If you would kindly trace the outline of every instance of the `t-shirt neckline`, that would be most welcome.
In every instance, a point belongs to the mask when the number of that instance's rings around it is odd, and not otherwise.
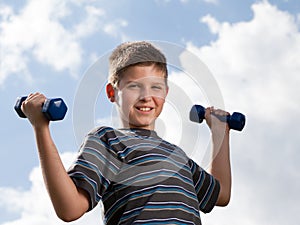
[[[134,133],[139,136],[143,136],[150,137],[160,138],[157,134],[157,132],[156,131],[142,128],[122,128],[118,129],[121,131],[125,131]]]

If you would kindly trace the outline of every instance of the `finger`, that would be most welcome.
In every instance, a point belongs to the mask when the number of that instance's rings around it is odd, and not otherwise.
[[[213,110],[213,114],[217,115],[218,116],[225,116],[230,115],[229,112],[223,111],[225,110],[217,109],[215,110]]]
[[[36,93],[31,93],[26,97],[29,98],[36,96],[40,94],[39,92],[34,92]]]
[[[31,94],[26,98],[29,100],[34,100],[35,101],[41,99],[45,100],[46,98],[44,95],[38,92]]]
[[[40,92],[35,92],[37,93],[30,93],[26,99],[22,104],[23,108],[24,106],[27,107],[25,106],[35,107],[37,106],[42,107],[43,103],[45,102],[46,98],[44,95],[39,93]]]
[[[214,111],[214,107],[212,105],[211,107],[207,107],[205,110],[205,117],[206,119],[210,117],[210,116],[213,112]]]

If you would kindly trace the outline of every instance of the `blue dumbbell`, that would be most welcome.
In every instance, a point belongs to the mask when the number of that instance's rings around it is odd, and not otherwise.
[[[55,98],[51,99],[46,99],[46,100],[42,106],[42,111],[45,116],[48,120],[53,121],[61,120],[64,118],[67,111],[67,107],[64,101],[60,98]],[[21,108],[22,102],[26,100],[27,96],[21,96],[23,97],[18,97],[15,105],[14,108],[18,115],[22,118],[26,118],[26,117],[22,111]]]
[[[224,116],[214,115],[220,120],[224,122],[227,122],[229,126],[229,128],[235,130],[240,131],[244,128],[246,119],[244,114],[237,112],[235,112],[231,114],[233,115]],[[201,123],[205,117],[205,109],[203,106],[199,105],[195,105],[191,108],[190,113],[190,119],[191,121]]]

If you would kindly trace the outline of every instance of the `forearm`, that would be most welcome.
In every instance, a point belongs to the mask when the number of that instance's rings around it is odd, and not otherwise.
[[[88,204],[87,200],[82,193],[78,191],[75,185],[70,178],[67,173],[64,167],[56,147],[51,137],[49,127],[44,127],[42,128],[34,128],[36,139],[40,160],[44,181],[53,205],[58,216],[62,219],[66,221],[74,220],[80,217],[88,208]]]
[[[88,208],[88,199],[85,192],[77,189],[75,185],[69,177],[63,165],[55,145],[51,137],[49,127],[49,122],[42,112],[42,107],[46,99],[45,95],[38,93],[31,94],[22,102],[21,109],[28,119],[33,127],[36,139],[40,160],[44,181],[57,215],[63,220],[69,221],[79,218]]]
[[[210,173],[220,182],[220,192],[219,197],[217,203],[218,206],[225,206],[229,203],[231,194],[231,173],[230,158],[229,135],[229,129],[225,128],[222,133],[212,133],[212,141],[213,145],[212,147],[213,151],[212,153],[213,157],[210,169]]]

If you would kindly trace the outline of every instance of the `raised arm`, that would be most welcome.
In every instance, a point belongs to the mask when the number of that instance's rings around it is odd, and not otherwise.
[[[212,107],[206,109],[205,115],[206,121],[211,131],[212,141],[212,153],[213,159],[209,171],[220,183],[220,193],[216,205],[221,206],[225,206],[229,203],[231,195],[231,173],[230,158],[229,133],[229,128],[227,123],[221,121],[211,114],[224,115],[228,115],[228,113],[222,110],[217,109],[217,110]]]
[[[67,173],[63,165],[57,149],[52,139],[49,127],[49,122],[41,112],[42,105],[46,99],[44,95],[37,93],[29,95],[22,105],[22,110],[32,125],[36,140],[44,181],[56,213],[59,218],[65,221],[73,221],[80,217],[88,210],[89,204],[86,192],[80,189],[77,189],[75,185]]]

